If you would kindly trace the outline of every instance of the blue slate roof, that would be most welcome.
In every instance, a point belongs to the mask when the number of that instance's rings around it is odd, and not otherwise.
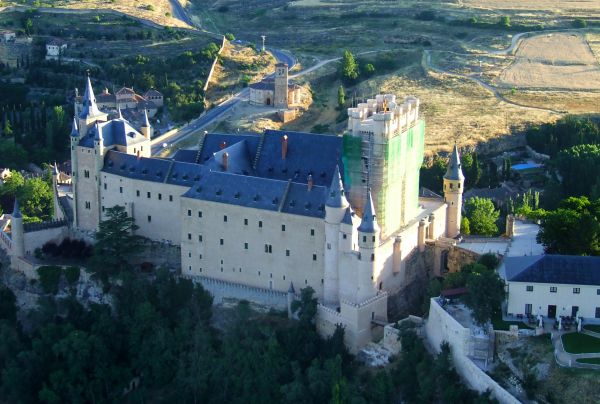
[[[136,179],[173,184],[190,187],[185,197],[248,207],[321,218],[325,216],[325,204],[329,195],[329,188],[335,175],[337,165],[341,165],[342,137],[283,131],[266,131],[264,135],[242,135],[206,134],[201,150],[179,150],[173,159],[141,158],[113,150],[107,152],[103,171]],[[282,159],[282,138],[285,134],[289,138],[286,158]],[[226,172],[223,163],[223,153],[228,153]],[[314,183],[309,191],[307,183],[310,174]],[[260,153],[257,159],[257,152],[261,143]]]
[[[506,257],[505,262],[506,272],[508,281],[520,282],[579,285],[600,285],[600,257],[575,256],[559,255],[540,255],[541,256]]]
[[[336,136],[274,130],[266,130],[263,144],[256,168],[257,176],[285,180],[291,179],[295,182],[306,183],[308,175],[312,175],[315,185],[330,187],[336,165],[339,164],[340,171],[344,172],[341,160],[342,152],[342,137]],[[288,135],[288,145],[286,158],[282,159],[281,144],[283,135]]]
[[[121,145],[125,146],[139,143],[145,141],[145,137],[134,128],[125,119],[114,119],[107,122],[100,122],[89,130],[86,136],[81,139],[79,143],[80,146],[89,147],[94,147],[94,139],[98,137],[102,137],[104,146]]]
[[[164,182],[173,162],[164,159],[139,157],[138,159],[135,155],[128,154],[114,150],[109,150],[106,155],[104,163],[103,172],[119,175],[124,177],[154,182]]]

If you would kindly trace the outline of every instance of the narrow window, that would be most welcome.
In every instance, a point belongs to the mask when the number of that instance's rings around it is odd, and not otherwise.
[[[202,211],[198,211],[198,217],[201,218],[203,217]]]
[[[366,242],[366,236],[363,235],[363,242]]]
[[[171,195],[169,195],[169,201],[172,202],[173,200],[173,196]]]
[[[285,224],[282,224],[281,227],[281,231],[284,232],[286,231],[286,227]]]
[[[248,249],[248,244],[246,241],[244,244],[244,249],[248,250],[246,249]]]
[[[246,217],[244,220],[244,225],[248,225],[248,220]]]
[[[188,216],[191,216],[191,210],[188,210],[188,214],[187,212]]]
[[[258,226],[260,228],[262,228],[262,223],[263,225],[262,221],[259,221]]]
[[[313,261],[317,261],[317,255],[315,254],[313,254]]]
[[[374,261],[375,259],[375,255],[373,254],[371,254],[371,261]]]
[[[533,291],[533,286],[531,285],[527,285],[526,287],[526,291],[530,292]]]
[[[198,236],[199,242],[203,242],[203,236],[201,235]]]
[[[580,288],[573,288],[573,293],[575,294],[579,294],[580,292]]]
[[[158,200],[162,200],[162,195],[160,192],[158,195]]]
[[[343,235],[343,239],[347,239],[347,234],[344,233]]]
[[[552,293],[556,293],[557,291],[557,287],[550,287],[550,292]]]
[[[151,198],[151,192],[147,192],[147,197],[148,199]]]
[[[107,188],[107,184],[105,183],[102,185],[104,186],[104,190],[108,189]]]
[[[224,239],[220,239],[220,245],[224,245]]]
[[[152,219],[150,215],[149,214],[147,218],[148,222],[151,222]]]
[[[140,190],[136,190],[136,196],[139,197],[140,195]]]
[[[119,190],[122,195],[123,192],[123,187],[119,187]]]
[[[226,222],[228,221],[227,215],[224,215],[223,217],[223,221]]]
[[[310,235],[313,236],[315,235],[315,230],[313,229],[310,230]]]
[[[290,256],[290,250],[288,250],[290,249],[286,250],[286,256]]]
[[[192,237],[191,233],[188,233],[188,240],[191,240],[192,238]]]

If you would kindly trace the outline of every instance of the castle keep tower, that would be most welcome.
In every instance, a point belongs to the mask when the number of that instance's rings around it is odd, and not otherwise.
[[[408,97],[401,103],[397,103],[395,95],[384,94],[360,104],[355,108],[348,108],[348,128],[343,140],[343,150],[344,174],[350,203],[360,215],[367,199],[367,189],[371,189],[378,222],[381,227],[381,237],[385,238],[397,231],[414,217],[418,210],[418,172],[423,160],[424,140],[424,122],[419,117],[419,100],[414,97]]]
[[[372,297],[376,294],[376,289],[374,285],[374,275],[376,266],[377,254],[379,243],[380,228],[377,222],[375,208],[370,190],[367,190],[367,195],[364,208],[364,211],[361,223],[357,230],[358,234],[359,257],[358,280],[358,286],[356,298],[356,302],[362,302]]]
[[[464,189],[464,177],[461,166],[457,145],[455,144],[448,164],[447,171],[443,179],[444,198],[447,204],[446,223],[446,236],[452,238],[457,237],[460,233],[461,216],[462,202],[462,196]]]
[[[274,100],[273,104],[275,108],[279,108],[288,109],[288,65],[284,63],[277,63],[276,67],[274,83]]]
[[[11,219],[11,231],[12,253],[14,257],[20,257],[24,256],[25,251],[24,240],[24,231],[23,218],[20,209],[19,204],[17,199],[15,199],[14,206]]]

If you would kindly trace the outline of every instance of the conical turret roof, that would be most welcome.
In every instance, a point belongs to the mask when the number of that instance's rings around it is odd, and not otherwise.
[[[19,203],[17,198],[15,198],[14,207],[12,214],[12,217],[15,218],[22,218],[22,215],[20,210]]]
[[[348,202],[346,198],[340,173],[339,166],[336,165],[335,171],[332,180],[329,190],[329,194],[328,198],[326,202],[326,206],[330,207],[341,208],[348,206]]]
[[[375,233],[380,230],[380,229],[376,220],[376,212],[372,198],[370,188],[367,192],[367,199],[365,205],[362,219],[361,223],[358,228],[358,232],[369,233]]]
[[[150,128],[150,124],[148,116],[147,111],[148,110],[144,109],[144,127]]]
[[[69,135],[72,137],[78,137],[79,135],[77,120],[75,116],[73,118],[71,134]]]
[[[453,180],[464,180],[460,158],[457,145],[455,144],[451,155],[448,164],[447,170],[445,176],[444,174],[444,179]]]
[[[80,118],[94,117],[102,115],[100,111],[97,106],[95,97],[93,89],[89,75],[88,74],[86,81],[86,87],[82,102],[83,106],[80,114]]]

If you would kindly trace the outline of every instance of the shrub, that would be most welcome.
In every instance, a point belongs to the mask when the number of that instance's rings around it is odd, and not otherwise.
[[[228,41],[233,41],[235,40],[235,36],[231,33],[227,33],[226,32],[225,37]]]
[[[572,21],[572,26],[575,28],[586,28],[587,26],[587,21],[581,18],[578,18]]]
[[[79,280],[80,276],[80,268],[76,266],[70,266],[65,269],[65,277],[70,286],[74,284]]]
[[[49,293],[56,294],[58,291],[58,287],[62,271],[62,268],[57,266],[40,266],[37,270],[39,277],[39,281],[44,292],[45,293]]]

